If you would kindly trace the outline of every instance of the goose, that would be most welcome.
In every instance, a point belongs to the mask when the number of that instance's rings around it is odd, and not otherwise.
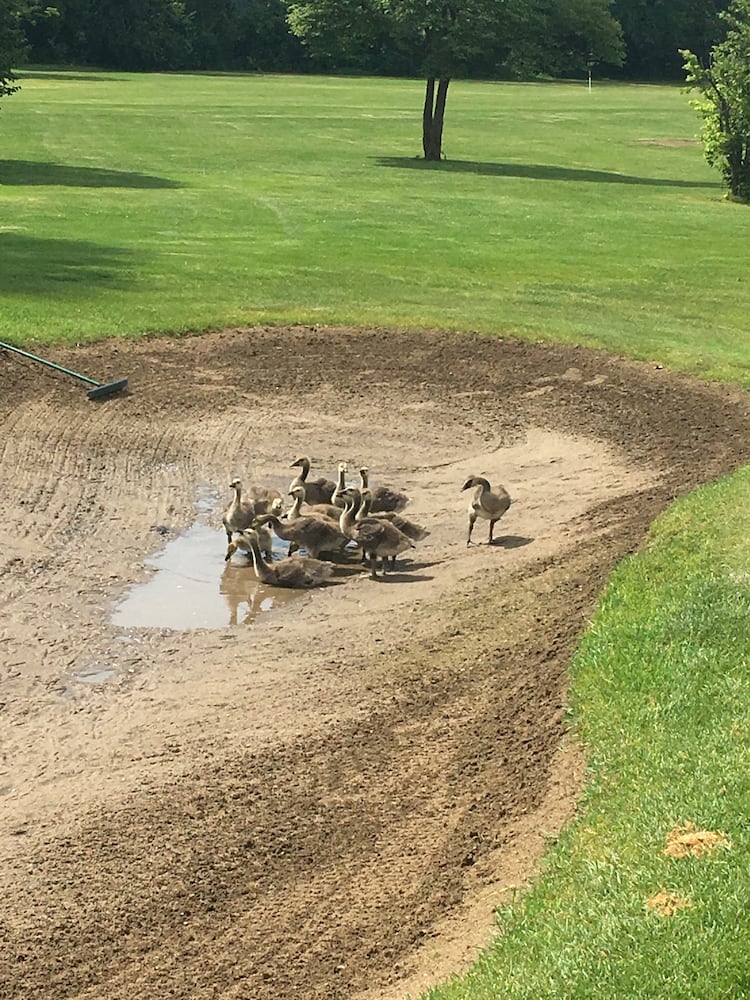
[[[486,478],[479,476],[474,476],[467,479],[461,490],[476,488],[468,510],[469,518],[468,527],[467,546],[471,545],[471,539],[473,528],[478,517],[489,521],[489,534],[488,545],[493,543],[494,524],[506,513],[511,504],[511,498],[503,486],[491,487],[489,482]]]
[[[273,534],[271,528],[266,524],[255,526],[258,536],[260,549],[268,562],[273,562]],[[270,508],[269,513],[281,518],[283,513],[283,502],[280,496],[270,501]]]
[[[233,532],[243,530],[250,526],[255,516],[255,508],[253,500],[242,500],[242,484],[240,479],[236,478],[228,485],[230,489],[234,490],[234,497],[223,513],[222,522],[227,535],[228,544],[232,542]]]
[[[278,538],[291,542],[289,556],[297,547],[304,547],[310,556],[317,559],[321,552],[330,553],[340,551],[346,546],[348,539],[340,530],[338,524],[332,519],[322,516],[310,516],[304,515],[294,521],[284,523],[276,515],[266,514],[256,519],[255,525],[267,524],[272,527]]]
[[[265,513],[273,512],[274,513],[278,512],[279,517],[283,511],[283,500],[281,494],[278,490],[261,487],[251,487],[249,491],[253,499],[256,516]]]
[[[286,519],[289,514],[284,512],[284,506],[282,498],[280,496],[270,500],[266,503],[265,501],[255,501],[256,512],[255,521],[263,514],[271,514],[282,520]],[[255,525],[250,526],[255,528]]]
[[[355,517],[355,510],[361,506],[360,490],[350,487],[342,492],[346,505],[340,516],[341,532],[361,546],[363,553],[369,560],[371,578],[376,579],[376,563],[379,558],[382,574],[387,572],[386,559],[390,558],[394,562],[396,556],[409,549],[415,548],[414,543],[396,527],[383,518],[367,517],[357,521]]]
[[[273,534],[270,528],[266,525],[259,525],[256,518],[252,523],[258,536],[259,544],[264,556],[269,562],[273,561]],[[225,557],[225,561],[229,560],[237,547],[232,545],[235,539],[234,535],[228,542],[227,553]]]
[[[293,499],[293,503],[287,514],[286,518],[288,522],[292,522],[304,516],[324,516],[329,517],[336,521],[340,518],[341,508],[332,504],[325,503],[308,506],[303,514],[301,507],[302,503],[306,502],[306,491],[304,486],[298,485],[291,490],[289,494]]]
[[[431,533],[428,529],[394,511],[384,511],[371,514],[372,492],[368,487],[361,491],[361,503],[354,520],[359,521],[369,516],[385,519],[413,541],[421,541]]]
[[[308,457],[303,456],[295,460],[290,467],[301,467],[301,471],[290,484],[289,491],[298,485],[304,485],[306,492],[307,503],[314,504],[331,502],[331,497],[336,487],[336,483],[321,477],[314,480],[309,480],[310,461]]]
[[[257,531],[250,529],[246,529],[238,534],[230,544],[227,559],[238,549],[248,552],[252,559],[256,575],[262,583],[273,586],[300,589],[323,585],[333,573],[333,567],[329,564],[313,558],[297,556],[293,558],[285,558],[271,565],[265,561],[261,552]]]
[[[331,497],[330,503],[340,509],[344,508],[344,503],[341,498],[341,494],[346,487],[345,477],[348,468],[346,462],[339,462],[337,470],[337,483]]]
[[[388,511],[397,512],[403,510],[410,501],[409,496],[385,486],[376,486],[371,489],[372,496],[371,509],[372,514]],[[359,469],[360,481],[360,490],[368,489],[368,481],[369,469],[364,466]]]
[[[278,489],[253,484],[246,491],[253,501],[264,500],[271,501],[277,498],[281,498],[281,494]]]

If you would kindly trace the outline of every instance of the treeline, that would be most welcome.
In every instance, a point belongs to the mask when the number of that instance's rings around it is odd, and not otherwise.
[[[38,64],[64,64],[133,71],[176,70],[304,71],[307,67],[306,54],[301,44],[289,31],[286,20],[286,7],[282,0],[53,0],[52,6],[30,8],[20,22],[27,41],[26,60]]]
[[[20,39],[19,57],[31,63],[88,66],[124,70],[189,70],[311,72],[353,72],[376,75],[411,75],[419,57],[399,38],[389,37],[387,32],[363,49],[314,56],[288,28],[286,0],[52,0],[51,4],[0,0],[0,34],[5,14]],[[687,48],[704,58],[721,36],[719,12],[727,8],[729,0],[612,0],[611,13],[621,26],[625,45],[625,63],[599,68],[609,75],[628,79],[667,80],[683,78],[680,49]],[[491,59],[485,52],[467,63],[467,76],[499,78],[545,72],[544,39],[536,39],[537,58],[513,63],[503,59],[502,53]],[[580,73],[580,58],[565,64],[564,45],[553,62],[557,74]],[[527,8],[534,11],[544,0],[528,0]]]

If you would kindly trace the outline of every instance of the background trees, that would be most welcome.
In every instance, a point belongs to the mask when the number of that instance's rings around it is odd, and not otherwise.
[[[680,49],[689,48],[703,59],[707,58],[710,48],[721,37],[721,23],[717,14],[728,7],[729,0],[614,0],[613,13],[622,26],[627,49],[627,57],[625,75],[632,79],[670,80],[682,78],[682,60],[679,54]]]
[[[117,68],[353,72],[393,75],[433,74],[436,80],[457,75],[487,78],[526,77],[541,73],[559,76],[581,75],[591,63],[601,62],[603,72],[633,79],[682,79],[682,62],[677,49],[689,49],[704,61],[722,34],[718,13],[727,8],[730,0],[494,0],[280,0],[0,0],[0,52],[19,49],[19,26],[28,44],[29,61]],[[617,70],[625,39],[624,65]],[[19,54],[9,60],[18,64]]]
[[[291,71],[303,68],[305,57],[301,44],[291,33],[286,21],[286,5],[279,0],[185,0],[185,7],[191,22],[191,66],[196,69]]]
[[[697,55],[688,50],[683,50],[688,88],[699,91],[699,96],[691,102],[703,119],[702,143],[707,161],[720,169],[725,184],[732,198],[750,203],[750,0],[733,0],[728,10],[720,15],[728,27],[725,40],[712,48],[707,66],[703,64]]]
[[[173,69],[190,67],[190,21],[183,0],[90,0],[90,15],[87,20],[86,40],[89,57],[95,64],[130,70]]]
[[[24,50],[24,37],[20,27],[20,5],[9,0],[0,0],[0,98],[7,96],[15,92],[18,88],[14,81],[12,70],[23,56]]]
[[[517,76],[526,76],[542,74],[561,77],[583,74],[591,66],[602,63],[612,68],[622,64],[625,53],[621,26],[612,13],[612,0],[525,0],[511,4],[509,10],[511,21],[506,38],[507,48],[504,65]]]
[[[187,68],[190,64],[191,36],[191,21],[183,0],[55,0],[54,5],[26,15],[22,23],[29,42],[31,60],[42,63],[66,63],[127,70],[150,70]]]

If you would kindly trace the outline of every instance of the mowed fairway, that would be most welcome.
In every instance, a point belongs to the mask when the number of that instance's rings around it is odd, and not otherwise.
[[[2,107],[0,311],[7,340],[82,340],[117,334],[191,330],[237,324],[307,322],[415,326],[510,333],[602,346],[712,374],[745,375],[744,333],[750,302],[747,280],[747,210],[722,202],[718,179],[693,143],[698,119],[677,87],[550,84],[453,83],[449,94],[445,139],[448,161],[428,167],[419,160],[422,84],[418,81],[248,76],[27,73],[20,78],[24,89]]]

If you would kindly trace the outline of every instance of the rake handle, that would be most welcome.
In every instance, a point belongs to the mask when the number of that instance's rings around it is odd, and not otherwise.
[[[0,347],[11,351],[61,372],[72,376],[95,386],[100,386],[102,383],[79,373],[25,351],[19,348],[4,342],[0,341]]]

